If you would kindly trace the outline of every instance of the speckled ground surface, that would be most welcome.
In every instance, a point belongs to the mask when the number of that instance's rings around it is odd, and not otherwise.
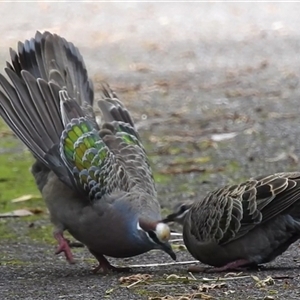
[[[0,65],[2,69],[8,56],[8,47],[15,47],[18,40],[32,37],[36,30],[49,30],[62,35],[79,46],[95,83],[102,79],[108,81],[131,111],[139,127],[155,170],[160,176],[157,185],[162,206],[169,209],[180,200],[201,198],[208,191],[227,183],[238,182],[255,175],[299,169],[298,158],[300,151],[299,101],[300,97],[299,75],[300,67],[300,20],[298,15],[300,4],[202,3],[139,3],[40,3],[0,3],[1,21]],[[215,278],[216,274],[195,274],[196,281],[180,279],[166,281],[169,275],[189,276],[185,266],[138,268],[129,274],[94,275],[89,271],[94,262],[87,250],[80,248],[75,250],[77,264],[70,266],[60,257],[53,256],[54,246],[25,239],[27,224],[15,218],[7,221],[12,230],[21,236],[19,241],[0,242],[0,299],[145,299],[170,295],[177,299],[184,295],[221,299],[298,299],[300,291],[299,278],[299,247],[297,242],[282,256],[258,272],[245,272],[238,276],[249,276],[244,278],[228,280],[225,286],[217,286],[201,295],[202,277]],[[170,262],[169,258],[161,252],[153,252],[123,261],[111,260],[116,263],[131,264]],[[119,277],[144,272],[155,276],[152,281],[127,289],[119,284]],[[270,276],[275,280],[272,285],[261,286],[251,275],[257,276],[262,280]],[[177,249],[179,261],[192,259],[187,252]],[[234,133],[230,139],[217,141],[225,133]],[[48,221],[44,218],[38,226]]]

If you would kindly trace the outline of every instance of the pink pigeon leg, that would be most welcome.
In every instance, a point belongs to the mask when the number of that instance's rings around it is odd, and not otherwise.
[[[68,242],[64,237],[62,232],[60,231],[55,231],[54,234],[55,239],[57,240],[59,244],[58,248],[55,253],[55,254],[59,254],[63,252],[64,252],[66,258],[69,263],[71,264],[75,263],[73,256],[73,255],[69,246]]]
[[[250,264],[251,264],[248,260],[244,259],[240,259],[235,261],[234,261],[227,264],[221,267],[213,268],[212,268],[209,270],[208,271],[209,273],[216,272],[235,271],[240,271],[244,269]]]
[[[244,259],[241,259],[234,261],[227,264],[221,267],[209,268],[205,268],[198,266],[193,266],[189,268],[189,271],[192,272],[197,273],[202,272],[211,273],[215,273],[229,271],[239,271],[244,270],[244,268],[251,264],[248,260]]]

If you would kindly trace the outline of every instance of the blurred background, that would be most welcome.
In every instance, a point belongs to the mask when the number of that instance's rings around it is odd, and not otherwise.
[[[77,45],[85,59],[88,71],[95,83],[96,95],[99,81],[105,80],[112,86],[131,111],[153,155],[153,164],[164,164],[168,159],[197,158],[196,165],[208,163],[203,169],[187,172],[190,178],[196,177],[196,187],[203,176],[207,178],[206,169],[221,170],[229,168],[230,173],[214,172],[208,176],[219,185],[231,180],[243,179],[256,174],[297,167],[294,163],[298,149],[298,115],[294,109],[298,107],[299,89],[300,45],[298,3],[109,3],[62,2],[54,3],[44,1],[36,3],[0,3],[3,14],[1,25],[0,62],[1,69],[9,58],[8,47],[16,48],[18,42],[33,37],[36,31],[49,31],[63,36]],[[174,175],[181,175],[181,170],[175,161]],[[231,172],[237,164],[241,172]],[[206,157],[205,151],[210,151]],[[199,155],[207,158],[200,159]]]
[[[133,62],[150,51],[169,51],[169,55],[165,58],[169,63],[169,69],[175,71],[192,71],[193,67],[197,71],[212,67],[232,67],[248,63],[242,58],[242,52],[252,55],[251,59],[252,63],[258,63],[261,56],[266,57],[272,53],[267,44],[259,50],[248,44],[255,40],[262,40],[279,36],[298,38],[299,32],[298,3],[292,3],[217,3],[107,3],[61,2],[54,3],[43,1],[36,3],[0,3],[3,14],[1,25],[1,54],[6,52],[7,47],[14,46],[20,40],[31,37],[37,29],[41,31],[48,30],[64,36],[68,39],[73,41],[84,51],[91,49],[99,53],[90,59],[99,58],[91,63],[87,56],[87,61],[92,73],[97,71],[108,72],[109,63],[119,67],[118,74],[126,70],[126,64],[121,61],[125,59]],[[195,51],[196,60],[191,65],[185,64],[185,70],[178,56],[184,50]],[[151,64],[159,63],[156,56],[151,55]],[[111,47],[110,55],[105,56],[105,51],[106,47]],[[286,62],[288,57],[282,57],[282,62]],[[284,44],[280,43],[277,47],[281,46],[283,51]],[[238,43],[240,51],[235,47]],[[173,47],[180,47],[176,51]],[[219,54],[226,55],[226,59]],[[147,63],[150,58],[145,57]],[[212,48],[217,43],[217,48]]]
[[[36,30],[57,33],[78,46],[84,58],[90,75],[94,79],[97,98],[100,80],[107,81],[130,110],[139,129],[153,167],[159,198],[165,215],[177,202],[188,199],[197,200],[209,191],[228,183],[237,183],[254,176],[283,171],[299,170],[300,136],[299,116],[300,32],[299,3],[94,3],[62,2],[54,3],[42,1],[36,3],[0,3],[1,18],[0,67],[1,71],[9,57],[9,47],[16,49],[18,42],[33,37]],[[56,281],[56,274],[64,274],[64,268],[72,268],[53,258],[53,242],[47,211],[28,170],[33,158],[0,120],[0,214],[18,214],[20,218],[0,218],[0,237],[5,243],[0,244],[0,254],[4,253],[5,269],[1,285],[9,296],[12,287],[21,283],[16,280],[13,285],[8,285],[8,278],[16,278],[32,267],[33,276],[40,277],[30,261],[43,262],[53,275],[43,272],[44,280],[39,283],[46,286],[49,280],[56,282],[58,289],[49,291],[46,287],[43,296],[61,295],[65,288]],[[297,249],[293,249],[276,261],[276,266],[299,266]],[[76,254],[85,271],[90,262],[89,254],[80,249]],[[157,258],[152,253],[139,257],[140,261],[153,261]],[[178,259],[188,259],[188,253],[181,251]],[[80,278],[82,271],[76,266],[68,272],[77,272]],[[69,284],[70,289],[76,291],[76,280]],[[102,284],[108,289],[111,284],[104,280]],[[37,285],[32,280],[32,291],[36,291]],[[23,270],[23,262],[31,264]],[[299,279],[291,282],[297,287]],[[221,299],[227,299],[221,290]],[[247,292],[240,288],[239,295]],[[282,296],[287,290],[281,289]],[[289,299],[294,299],[287,293]]]

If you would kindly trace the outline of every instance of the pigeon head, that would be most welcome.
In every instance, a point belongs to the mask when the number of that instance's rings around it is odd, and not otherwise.
[[[174,222],[178,223],[182,225],[183,225],[186,216],[194,202],[195,201],[186,201],[184,202],[179,203],[174,207],[174,211],[171,215],[170,213],[165,219],[164,218],[161,222],[167,223]]]
[[[162,222],[150,222],[140,218],[137,224],[137,228],[139,232],[143,239],[152,245],[152,248],[157,249],[163,250],[165,252],[170,255],[170,257],[174,260],[176,260],[176,256],[171,247],[171,246],[168,241],[169,241],[170,237],[170,229],[168,225]]]

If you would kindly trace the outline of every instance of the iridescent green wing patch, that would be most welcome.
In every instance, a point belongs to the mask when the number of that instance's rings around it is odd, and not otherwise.
[[[144,149],[144,148],[141,142],[138,134],[135,130],[134,128],[127,124],[126,123],[118,122],[116,127],[117,135],[122,138],[125,143],[129,145],[136,145],[142,149],[143,151]]]
[[[98,133],[86,118],[80,118],[78,119],[73,119],[66,127],[62,134],[60,149],[61,154],[66,164],[74,176],[77,184],[87,192],[92,201],[95,197],[96,194],[98,198],[108,191],[108,178],[112,173],[112,161],[114,160],[114,156],[100,137]]]

